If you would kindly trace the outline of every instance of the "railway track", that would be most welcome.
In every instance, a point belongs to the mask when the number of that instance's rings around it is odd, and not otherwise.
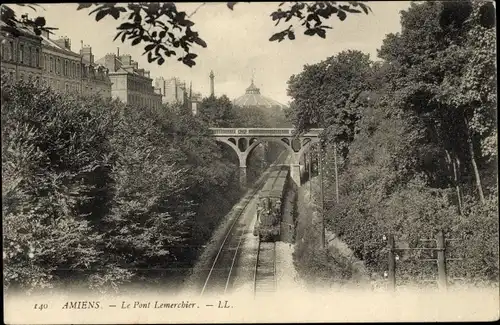
[[[276,242],[259,242],[256,262],[254,274],[254,295],[255,297],[261,294],[275,292],[277,289],[276,264]]]
[[[243,215],[249,204],[259,192],[262,187],[265,183],[272,167],[277,164],[272,164],[260,179],[258,183],[254,185],[250,192],[240,203],[236,210],[236,215],[216,255],[205,281],[201,291],[201,296],[211,293],[226,293],[231,286],[232,277],[241,242],[244,236],[249,229],[249,222],[245,222],[245,220],[241,220],[241,216]],[[276,162],[281,163],[284,157],[285,163],[289,159],[287,152],[283,152],[278,158]]]

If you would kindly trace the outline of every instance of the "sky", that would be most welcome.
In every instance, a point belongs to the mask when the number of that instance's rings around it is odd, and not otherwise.
[[[225,2],[215,3],[207,3],[200,7],[201,3],[177,3],[178,9],[190,14],[199,8],[190,19],[196,24],[193,28],[207,44],[207,48],[196,46],[191,50],[197,54],[196,65],[191,68],[174,59],[168,59],[160,67],[156,62],[148,64],[146,56],[142,56],[143,46],[132,46],[128,43],[122,43],[119,39],[113,42],[117,27],[121,22],[109,16],[96,23],[95,15],[89,16],[91,9],[77,10],[78,5],[74,3],[45,4],[35,12],[25,7],[11,6],[18,14],[27,13],[31,17],[42,16],[46,18],[48,26],[59,28],[51,38],[66,36],[71,39],[71,49],[75,52],[79,52],[82,40],[85,45],[91,45],[95,60],[111,53],[129,54],[139,63],[139,67],[150,71],[153,79],[160,76],[165,78],[178,77],[188,85],[191,81],[193,90],[206,96],[210,93],[209,74],[212,69],[215,75],[215,96],[224,94],[233,99],[244,94],[254,73],[255,85],[260,88],[262,95],[272,98],[284,104],[288,104],[291,98],[286,95],[287,82],[292,75],[300,73],[305,65],[317,63],[344,50],[353,49],[368,53],[373,60],[386,34],[400,32],[400,11],[409,8],[410,1],[378,1],[367,3],[373,12],[368,15],[362,14],[348,14],[347,19],[342,22],[334,16],[328,20],[328,25],[334,29],[327,30],[326,39],[304,35],[302,29],[296,29],[296,38],[293,42],[287,39],[279,43],[267,41],[271,35],[289,26],[281,24],[276,26],[269,15],[278,8],[279,2],[241,2],[236,4],[233,11],[228,9]]]

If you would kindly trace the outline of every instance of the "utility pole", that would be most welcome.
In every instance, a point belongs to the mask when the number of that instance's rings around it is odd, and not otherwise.
[[[308,155],[309,160],[308,169],[309,187],[309,201],[311,201],[312,193],[312,184],[311,186],[312,180],[312,152],[309,152]]]
[[[391,291],[395,291],[396,286],[395,269],[396,271],[395,258],[395,244],[394,235],[390,234],[389,234],[387,239],[388,241],[388,272],[389,288]]]
[[[322,245],[323,249],[326,246],[325,241],[326,241],[325,230],[325,222],[324,209],[323,176],[322,152],[322,144],[320,140],[319,144],[318,157],[319,155],[318,168],[319,173],[320,193],[320,205],[321,217],[322,227],[321,231],[322,231],[321,235]]]
[[[438,281],[439,289],[445,291],[447,290],[447,274],[446,270],[445,249],[446,249],[444,235],[443,231],[439,231],[437,235],[436,241],[437,243],[437,255],[438,277]]]
[[[339,193],[338,178],[337,161],[337,147],[335,142],[334,144],[334,165],[335,177],[336,195],[336,202],[338,205],[339,201]]]

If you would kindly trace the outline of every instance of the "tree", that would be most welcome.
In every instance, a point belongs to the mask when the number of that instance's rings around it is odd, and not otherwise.
[[[109,15],[116,20],[123,14],[128,17],[125,22],[118,26],[115,40],[119,38],[124,43],[130,39],[132,47],[144,43],[144,51],[150,63],[155,61],[161,66],[167,58],[173,57],[190,67],[194,66],[197,55],[189,49],[195,45],[207,47],[206,43],[193,28],[195,24],[190,18],[195,14],[199,7],[191,14],[178,10],[176,4],[172,2],[161,3],[153,2],[151,3],[130,3],[126,4],[110,3],[79,3],[77,10],[93,8],[88,15],[94,15],[97,22]],[[277,26],[281,22],[285,23],[293,19],[298,21],[305,30],[304,35],[326,37],[326,29],[331,27],[322,23],[335,14],[341,21],[346,20],[347,14],[362,13],[368,14],[371,10],[367,5],[357,1],[349,1],[342,4],[332,1],[324,1],[320,2],[282,2],[277,10],[270,15]],[[46,21],[42,16],[33,20],[24,15],[20,20],[10,8],[2,6],[2,21],[6,22],[11,32],[16,35],[16,23],[21,22],[31,27],[40,36],[42,29],[50,32],[55,28],[45,27]],[[282,41],[287,37],[290,41],[296,38],[292,23],[288,28],[273,35],[269,41]],[[231,11],[238,2],[228,2],[227,6]],[[285,11],[281,8],[285,4],[290,5]],[[28,5],[31,9],[36,10],[33,5]]]
[[[88,275],[101,266],[103,237],[95,228],[94,221],[103,217],[109,207],[108,192],[110,184],[102,184],[108,177],[112,160],[109,154],[110,145],[108,138],[113,129],[116,116],[110,115],[109,107],[103,108],[102,101],[96,98],[89,98],[84,102],[71,97],[63,98],[49,89],[40,87],[34,88],[31,84],[23,82],[14,84],[2,76],[2,219],[4,227],[4,241],[5,285],[21,286],[28,290],[52,286],[56,280],[71,278],[75,280]]]
[[[234,126],[236,121],[236,117],[233,105],[227,96],[223,95],[220,97],[210,96],[209,98],[204,98],[200,104],[198,111],[199,117],[204,121],[211,127],[230,127]]]
[[[493,67],[494,58],[493,31],[483,25],[480,13],[488,12],[488,4],[483,2],[442,2],[430,2],[423,4],[413,4],[408,11],[402,11],[402,34],[388,35],[379,53],[380,57],[391,63],[395,71],[391,89],[395,91],[393,101],[402,108],[415,111],[426,125],[426,129],[435,144],[440,147],[443,156],[450,166],[452,176],[448,181],[456,187],[459,203],[461,199],[460,183],[464,182],[462,175],[470,174],[474,175],[477,191],[481,201],[485,201],[478,164],[483,158],[479,149],[482,143],[487,143],[495,135],[493,126],[496,113],[496,98],[491,96],[495,81],[494,71],[485,70]],[[435,186],[446,186],[441,175],[435,173]],[[495,157],[488,152],[487,156]]]
[[[43,287],[57,287],[61,282],[80,283],[98,290],[119,289],[121,283],[139,280],[147,268],[173,269],[182,270],[178,263],[189,264],[195,260],[199,246],[204,244],[224,213],[206,208],[212,204],[229,208],[239,197],[235,173],[238,169],[226,159],[213,138],[208,136],[210,132],[206,124],[184,111],[157,110],[152,108],[126,106],[117,101],[105,100],[98,96],[90,97],[62,96],[48,88],[29,81],[13,83],[2,75],[2,219],[5,233],[4,238],[5,288],[20,286],[28,290]],[[146,281],[153,281],[156,274],[149,273]],[[209,193],[213,202],[206,202]]]
[[[235,124],[232,126],[237,127],[269,127],[274,125],[269,123],[268,119],[265,112],[261,109],[257,107],[242,107],[234,106],[234,113],[236,117]]]
[[[291,76],[288,82],[288,93],[293,99],[287,113],[288,117],[296,127],[299,133],[313,127],[325,128],[325,137],[331,143],[336,142],[345,157],[347,150],[347,144],[351,141],[355,131],[355,124],[359,118],[359,114],[355,104],[353,104],[363,91],[370,90],[370,85],[366,82],[371,72],[371,61],[368,55],[358,51],[347,50],[314,65],[306,65],[300,74]]]

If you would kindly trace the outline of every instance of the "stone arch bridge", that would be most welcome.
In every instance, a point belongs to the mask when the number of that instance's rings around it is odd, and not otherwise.
[[[293,128],[210,128],[216,141],[222,142],[230,146],[236,153],[239,159],[240,169],[240,185],[245,187],[247,180],[247,159],[253,149],[263,142],[273,142],[282,144],[291,155],[290,172],[292,180],[299,186],[301,185],[300,176],[300,159],[305,152],[314,144],[319,142],[319,134],[324,129],[310,129],[308,132],[295,136]]]

